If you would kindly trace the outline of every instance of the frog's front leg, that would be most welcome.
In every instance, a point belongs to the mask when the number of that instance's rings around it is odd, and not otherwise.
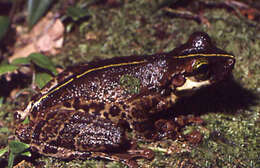
[[[130,124],[130,127],[138,133],[141,134],[148,139],[157,139],[159,130],[157,124],[157,120],[160,120],[162,116],[166,114],[165,111],[171,107],[177,100],[177,96],[168,90],[164,90],[159,93],[150,94],[141,96],[141,97],[135,99],[130,103],[129,108],[127,114],[128,120]],[[170,126],[173,122],[169,121],[166,126],[168,126],[167,131],[172,133],[175,134],[176,130],[174,124]]]
[[[181,130],[185,125],[192,124],[200,124],[204,121],[197,117],[187,116],[178,116],[178,118],[174,118],[173,116],[169,119],[166,111],[171,107],[178,101],[178,97],[173,92],[165,90],[162,92],[140,97],[131,102],[128,114],[128,120],[132,129],[136,131],[138,135],[142,135],[144,137],[148,140],[156,140],[164,138],[162,137],[167,137],[172,139],[181,138],[186,138],[181,134]],[[172,110],[177,110],[173,108]]]

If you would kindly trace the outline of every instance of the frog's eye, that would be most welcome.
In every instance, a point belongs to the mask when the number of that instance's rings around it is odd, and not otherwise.
[[[210,74],[209,73],[209,68],[208,61],[205,59],[200,59],[202,60],[197,60],[195,64],[193,65],[194,73],[194,77],[198,80],[204,80],[208,79]]]
[[[202,65],[197,69],[197,73],[195,74],[195,78],[198,80],[204,80],[208,79],[210,74],[209,73],[209,69],[208,64],[204,64]]]

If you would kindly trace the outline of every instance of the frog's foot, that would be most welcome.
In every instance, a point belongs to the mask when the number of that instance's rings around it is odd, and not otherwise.
[[[199,117],[197,117],[193,115],[189,115],[185,116],[184,115],[180,115],[178,116],[174,119],[177,124],[181,127],[183,127],[187,125],[193,124],[197,125],[201,125],[205,122]]]
[[[149,160],[150,160],[154,158],[154,152],[152,150],[148,149],[138,149],[140,150],[134,149],[136,150],[130,149],[132,150],[128,150],[129,156],[130,154],[131,159],[135,158],[139,158],[143,157],[141,158],[145,158]]]
[[[160,119],[161,120],[157,120],[155,123],[156,134],[154,136],[155,138],[153,139],[161,139],[165,137],[172,139],[175,139],[181,136],[180,133],[180,128],[177,124],[170,120]]]
[[[126,165],[130,168],[137,168],[139,167],[137,163],[134,159],[139,158],[151,159],[154,157],[154,153],[153,151],[149,149],[131,150],[130,150],[125,153],[114,153],[94,152],[89,152],[75,151],[64,148],[60,148],[60,147],[56,150],[59,150],[55,153],[51,153],[47,154],[46,155],[58,158],[69,159],[73,159],[77,158],[80,159],[93,158],[93,159],[97,158],[106,159],[112,161],[120,162]]]
[[[156,135],[156,138],[160,139],[164,137],[175,139],[177,138],[181,140],[186,140],[191,143],[193,144],[197,144],[202,140],[202,136],[200,132],[196,130],[188,134],[184,135],[181,133],[181,129],[188,125],[192,124],[201,125],[203,124],[203,120],[199,117],[191,116],[193,115],[187,116],[182,116],[182,115],[175,118],[175,121],[162,119],[156,121],[155,124],[155,128],[157,132],[155,135]]]
[[[124,153],[108,153],[100,152],[80,151],[76,151],[69,149],[61,147],[56,147],[48,144],[42,143],[42,145],[40,146],[33,144],[30,145],[32,150],[33,151],[41,153],[47,156],[49,156],[62,159],[69,159],[67,160],[76,159],[81,159],[83,160],[92,158],[95,159],[97,158],[120,162],[126,165],[130,168],[139,168],[137,162],[133,159],[140,158],[153,159],[154,155],[153,151],[149,149],[137,150],[131,150],[127,151]]]
[[[130,168],[137,168],[139,167],[137,163],[134,159],[139,158],[144,158],[150,160],[154,158],[154,153],[152,150],[148,149],[140,149],[136,150],[130,149],[132,150],[129,150],[125,153],[113,153],[113,154],[98,152],[92,152],[91,158],[92,157],[97,158],[101,158],[110,160],[120,162],[126,165]]]
[[[137,149],[137,145],[136,141],[131,141],[129,145],[130,145],[128,150],[123,153],[124,152],[118,153],[111,153],[113,154],[98,152],[92,152],[92,157],[97,157],[120,162],[126,165],[131,168],[134,168],[139,167],[135,159],[140,158],[144,158],[150,160],[154,158],[154,152],[150,149]]]

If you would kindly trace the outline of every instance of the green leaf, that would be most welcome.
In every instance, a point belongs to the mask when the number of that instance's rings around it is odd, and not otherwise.
[[[28,115],[22,122],[22,124],[29,124],[30,121]]]
[[[79,20],[81,18],[85,17],[89,15],[89,12],[85,9],[77,7],[69,7],[67,10],[67,15],[73,19],[75,21]]]
[[[36,23],[45,13],[50,6],[53,1],[51,0],[28,0],[28,18],[27,18],[29,25],[30,28],[32,28],[35,23],[36,25]]]
[[[8,153],[8,147],[4,147],[6,148],[0,149],[0,157],[2,157],[7,151]]]
[[[30,64],[30,59],[26,57],[27,58],[20,58],[14,59],[11,63],[11,64],[16,65],[25,65]]]
[[[2,106],[4,101],[4,97],[0,97],[0,109]]]
[[[44,69],[46,69],[50,71],[54,74],[57,75],[57,73],[56,69],[54,65],[49,59],[49,58],[42,54],[38,53],[32,53],[34,54],[30,54],[28,57],[30,60],[38,66]]]
[[[11,141],[9,142],[9,146],[11,153],[13,153],[15,155],[19,154],[24,151],[30,147],[28,144],[18,141]]]
[[[13,168],[14,158],[15,157],[13,153],[11,152],[10,152],[8,160],[8,168]]]
[[[18,66],[7,64],[3,64],[5,65],[0,65],[0,75],[7,74],[5,73],[16,71],[14,70],[18,69]]]
[[[29,157],[31,157],[31,152],[30,151],[26,151],[26,152],[21,153],[21,155]]]
[[[6,33],[8,29],[10,22],[8,17],[4,16],[0,16],[0,42]]]
[[[37,86],[41,89],[42,88],[52,79],[52,76],[46,73],[36,73],[35,81]]]

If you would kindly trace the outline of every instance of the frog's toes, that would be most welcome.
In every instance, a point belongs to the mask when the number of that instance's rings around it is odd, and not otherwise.
[[[154,152],[150,149],[142,149],[134,150],[130,149],[132,150],[128,150],[129,155],[130,153],[131,158],[144,158],[149,159],[149,160],[154,158]]]

